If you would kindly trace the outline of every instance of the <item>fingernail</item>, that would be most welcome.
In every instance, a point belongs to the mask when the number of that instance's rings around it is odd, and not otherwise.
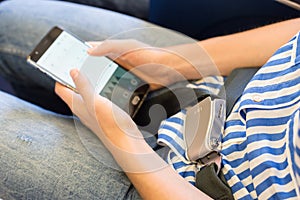
[[[87,50],[88,53],[92,53],[94,51],[95,47],[92,47]]]
[[[77,69],[72,69],[70,72],[71,77],[74,79],[76,79],[79,73],[79,70]]]

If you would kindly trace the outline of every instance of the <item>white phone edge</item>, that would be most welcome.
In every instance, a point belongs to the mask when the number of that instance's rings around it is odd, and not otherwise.
[[[67,87],[72,90],[76,92],[76,88],[73,86],[69,84],[63,80],[57,77],[49,71],[45,69],[39,65],[34,61],[32,60],[30,56],[27,57],[27,62],[35,67],[45,74],[52,78],[56,81]]]

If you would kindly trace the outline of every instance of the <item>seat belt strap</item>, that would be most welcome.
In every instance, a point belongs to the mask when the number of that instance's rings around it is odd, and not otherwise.
[[[214,199],[219,200],[233,200],[234,198],[230,188],[226,181],[226,180],[222,171],[217,169],[217,165],[213,162],[211,162],[210,155],[209,153],[208,157],[201,158],[201,162],[209,163],[198,171],[196,175],[196,184],[195,182],[196,187],[209,196]],[[258,70],[260,68],[242,68],[238,69],[235,69],[227,78],[222,89],[219,94],[223,98],[226,94],[226,117],[228,117],[231,112],[233,107],[242,94],[247,85],[252,78]]]
[[[138,126],[142,127],[142,129],[147,131],[151,133],[156,133],[159,127],[160,122],[165,119],[177,113],[183,108],[194,105],[209,96],[213,98],[218,98],[213,95],[207,90],[194,88],[194,89],[186,87],[187,82],[182,82],[176,83],[167,88],[163,88],[159,90],[154,91],[150,93],[142,105],[134,119],[134,120]],[[226,105],[226,117],[230,112],[234,104],[241,95],[245,87],[249,81],[258,69],[259,68],[242,68],[233,70],[231,74],[226,79],[224,87],[221,91],[218,96],[225,97],[226,92],[226,99],[228,99]],[[158,109],[151,113],[149,112],[153,105],[158,105],[164,108],[164,110]]]
[[[224,84],[224,87],[219,94],[220,97],[225,96],[226,98],[226,118],[231,112],[233,107],[242,94],[245,88],[249,82],[258,70],[260,68],[253,67],[250,67],[246,68],[238,68],[232,71],[230,75],[227,78]]]

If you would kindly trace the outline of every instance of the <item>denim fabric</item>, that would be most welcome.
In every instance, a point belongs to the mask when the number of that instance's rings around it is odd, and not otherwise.
[[[49,112],[1,92],[0,94],[0,199],[139,199],[139,196],[123,172],[112,168],[98,161],[85,149],[76,131],[72,117],[67,117]],[[0,75],[10,81],[17,92],[29,93],[33,100],[42,92],[49,98],[56,98],[53,90],[54,82],[38,70],[27,64],[25,58],[42,37],[52,26],[57,25],[66,28],[85,40],[102,40],[125,30],[147,26],[145,22],[104,10],[62,2],[38,1],[20,1],[1,2],[0,7]],[[92,134],[88,129],[83,129],[88,136]],[[58,102],[51,102],[56,106]],[[106,150],[103,154],[108,154]]]
[[[1,92],[0,93],[0,199],[119,199],[140,199],[139,195],[130,183],[125,174],[96,158],[92,154],[90,149],[83,145],[82,135],[90,136],[87,140],[92,138],[97,139],[91,132],[81,126],[80,135],[75,128],[73,118],[49,112]],[[17,96],[48,109],[65,113],[66,106],[53,92],[54,82],[47,76],[26,62],[26,57],[50,28],[56,25],[68,30],[84,40],[103,40],[109,38],[134,38],[154,46],[175,45],[181,43],[191,42],[191,39],[174,34],[164,29],[143,29],[154,25],[135,18],[105,10],[86,6],[59,1],[33,0],[14,0],[0,2],[0,75],[12,84]],[[107,150],[103,150],[102,156],[110,158]],[[99,141],[96,148],[104,149]],[[163,149],[159,155],[166,154]]]
[[[0,63],[0,75],[11,83],[17,96],[53,111],[65,114],[70,113],[64,103],[53,93],[54,81],[30,65],[26,63],[26,57],[34,47],[50,28],[56,25],[65,28],[84,40],[102,40],[128,30],[150,26],[146,22],[127,16],[101,9],[76,4],[57,1],[49,1],[31,0],[27,1],[12,1],[2,2],[0,8],[0,54],[1,58]],[[53,107],[51,102],[56,102]]]
[[[78,135],[72,117],[66,117],[47,111],[2,92],[0,92],[0,156],[0,198],[7,200],[12,199],[139,199],[138,195],[132,187],[124,173],[107,166],[94,158],[85,148],[82,144]],[[82,134],[90,135],[92,134],[88,129],[80,128]]]

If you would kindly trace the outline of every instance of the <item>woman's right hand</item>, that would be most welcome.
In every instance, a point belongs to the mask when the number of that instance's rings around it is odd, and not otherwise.
[[[176,52],[171,49],[156,48],[135,40],[107,40],[102,42],[92,42],[88,43],[93,47],[88,50],[89,54],[93,56],[107,56],[114,60],[128,70],[137,75],[145,81],[150,84],[151,89],[154,90],[159,88],[163,86],[167,86],[178,81],[189,79],[183,71],[189,71],[193,70],[193,65],[184,58]]]

